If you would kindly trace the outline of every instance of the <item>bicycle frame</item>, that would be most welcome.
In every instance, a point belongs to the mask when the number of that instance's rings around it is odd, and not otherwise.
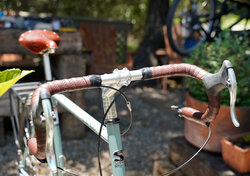
[[[86,112],[65,96],[61,94],[56,94],[52,96],[53,109],[44,109],[43,112],[49,112],[54,111],[55,115],[54,126],[54,147],[56,158],[57,164],[60,168],[64,168],[64,159],[61,146],[61,139],[60,135],[59,122],[57,113],[56,104],[58,103],[78,119],[87,126],[94,132],[98,135],[101,125],[97,120]],[[113,104],[110,110],[107,115],[106,128],[104,125],[101,132],[101,138],[109,144],[109,151],[111,160],[112,170],[114,175],[125,176],[125,166],[122,145],[120,132],[119,119],[117,118],[117,114],[115,104]],[[132,80],[140,80],[142,77],[142,73],[139,71],[134,71],[130,72],[126,69],[120,70],[115,69],[113,74],[103,75],[102,78],[104,84],[109,85],[118,89],[125,85],[129,85]],[[104,88],[102,90],[103,107],[105,112],[114,98],[115,91]],[[49,103],[48,101],[42,103],[47,103],[47,106],[42,107],[49,108]]]
[[[57,108],[57,104],[59,104],[78,119],[89,128],[98,135],[101,125],[101,123],[65,96],[62,94],[57,94],[51,97],[53,107],[51,107],[51,103],[48,101],[43,101],[44,106],[43,107],[43,112],[47,112],[51,115],[53,111],[54,117],[53,116],[54,122],[54,133],[53,137],[54,151],[56,158],[56,165],[61,168],[64,168],[65,164],[63,152],[62,147],[61,137],[59,120]],[[111,112],[108,113],[108,118],[111,121],[105,124],[107,125],[102,127],[101,138],[109,144],[110,154],[113,173],[115,175],[125,176],[125,168],[124,159],[122,151],[122,147],[119,122],[120,121],[116,120],[112,123],[112,119],[117,119],[116,110],[115,104],[114,106],[113,104]],[[21,161],[18,165],[20,173],[25,176],[29,175],[25,169],[25,160],[29,153],[29,148],[26,146],[21,156],[20,154]],[[45,54],[43,58],[44,66],[45,77],[47,81],[51,81],[52,79],[49,56]],[[106,110],[113,99],[114,92],[103,89],[103,96],[104,110]],[[109,84],[115,80],[115,77],[112,78],[108,77],[106,79],[106,83]],[[58,175],[66,175],[58,169],[57,170]]]
[[[109,144],[110,155],[111,159],[113,173],[115,176],[118,175],[125,176],[125,169],[124,158],[122,152],[122,145],[121,140],[120,129],[118,121],[115,121],[117,122],[107,124],[107,127],[103,126],[101,134],[101,138],[106,142]],[[83,110],[69,99],[61,94],[56,94],[51,98],[61,105],[68,111],[72,114],[84,124],[87,126],[94,132],[98,135],[100,129],[101,123],[99,122],[93,117]],[[59,141],[61,139],[55,138],[55,141]],[[57,154],[57,159],[59,159],[59,157]],[[57,133],[59,132],[55,132],[55,134]]]
[[[14,102],[16,96],[17,102],[19,105],[20,103],[24,106],[25,103],[21,95],[26,96],[30,91],[36,87],[35,85],[31,83],[23,83],[25,84],[20,84],[20,89],[18,86],[16,91],[15,88],[11,88],[9,93],[10,97],[11,117],[13,132],[15,140],[15,143],[17,147],[17,152],[19,159],[17,164],[18,164],[19,173],[24,176],[29,175],[26,171],[25,169],[26,165],[26,158],[29,154],[29,149],[27,145],[26,143],[23,151],[21,150],[20,145],[18,139],[17,133],[19,133],[19,120],[25,120],[23,119],[19,119],[18,116],[17,107],[15,103]],[[62,168],[64,168],[64,158],[62,152],[61,137],[59,123],[58,113],[54,101],[53,106],[53,112],[55,113],[54,134],[54,141],[55,139],[54,145],[57,158],[58,165]],[[43,58],[44,69],[45,79],[46,81],[50,81],[52,80],[52,76],[50,62],[49,55],[44,53]],[[35,127],[31,126],[31,136],[29,137],[33,137],[34,133],[34,128]],[[21,90],[22,86],[24,91],[20,95],[18,94],[18,90]],[[38,82],[34,83],[38,86]],[[50,110],[46,110],[50,112],[52,111]]]
[[[109,144],[109,151],[111,160],[112,170],[114,175],[124,176],[126,175],[125,170],[125,166],[123,152],[120,132],[119,119],[117,118],[117,114],[115,105],[113,104],[110,111],[108,112],[106,120],[106,128],[104,125],[101,132],[101,138]],[[62,94],[57,94],[52,96],[52,101],[58,103],[71,113],[94,132],[98,135],[102,123],[99,122],[93,117],[83,110],[78,106]],[[130,78],[131,74],[133,80],[139,80],[143,77],[140,71],[129,72],[126,68],[122,70],[114,70],[114,74],[103,75],[102,79],[105,84],[110,85],[110,83],[114,87],[118,89],[125,85],[129,85],[131,81]],[[103,88],[102,91],[102,95],[104,111],[106,111],[113,99],[114,94],[114,90],[110,90]],[[60,138],[56,138],[58,131],[55,131],[55,142],[53,143],[57,143],[56,141],[60,141]],[[56,154],[57,160],[59,160],[60,154]]]
[[[122,151],[122,147],[121,138],[120,132],[119,121],[115,120],[112,123],[112,119],[118,118],[114,116],[116,109],[113,105],[113,113],[109,115],[110,122],[105,124],[108,126],[102,128],[101,137],[103,140],[109,144],[110,155],[113,173],[115,175],[125,176],[125,168],[124,159]],[[95,118],[90,115],[69,99],[65,96],[61,94],[57,94],[52,97],[54,111],[56,110],[54,105],[58,103],[83,123],[87,126],[94,132],[98,135],[100,129],[101,123],[96,120]],[[64,159],[62,150],[61,145],[61,138],[60,133],[59,124],[55,119],[54,126],[54,147],[56,158],[57,164],[60,168],[64,168]],[[50,106],[50,102],[42,102],[48,104],[43,107],[48,108],[49,109],[43,109],[45,113],[53,110],[49,108]],[[111,102],[109,97],[104,97],[105,101]],[[59,169],[57,173],[60,173]],[[110,104],[105,104],[108,106]]]

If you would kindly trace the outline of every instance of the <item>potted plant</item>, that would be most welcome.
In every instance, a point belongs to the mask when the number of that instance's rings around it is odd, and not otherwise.
[[[246,133],[228,137],[221,140],[222,148],[222,156],[225,163],[235,170],[242,174],[250,172],[250,132]]]
[[[221,107],[219,113],[216,118],[211,124],[212,132],[212,136],[209,142],[205,148],[206,150],[216,152],[221,152],[221,147],[220,140],[224,137],[242,132],[250,131],[250,118],[248,118],[250,111],[250,66],[250,53],[248,32],[239,35],[237,34],[233,34],[229,31],[224,31],[210,43],[206,42],[195,50],[190,57],[183,59],[188,63],[196,65],[212,73],[218,72],[224,59],[230,60],[233,64],[238,86],[237,92],[236,109],[236,114],[241,125],[239,128],[234,127],[230,119],[230,110],[229,106],[230,97],[229,93],[226,89],[221,92]],[[204,111],[207,106],[207,98],[204,87],[201,82],[193,79],[187,79],[187,83],[188,91],[186,95],[186,105]],[[186,120],[185,123],[185,136],[188,141],[194,145],[200,147],[207,137],[207,128],[194,122]]]

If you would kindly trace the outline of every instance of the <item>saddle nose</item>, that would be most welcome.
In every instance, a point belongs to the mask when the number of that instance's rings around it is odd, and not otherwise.
[[[38,54],[42,54],[48,52],[49,52],[54,49],[58,48],[59,42],[60,42],[60,38],[59,35],[54,32],[46,30],[30,30],[21,34],[19,38],[19,42],[25,47],[33,52],[33,53]]]

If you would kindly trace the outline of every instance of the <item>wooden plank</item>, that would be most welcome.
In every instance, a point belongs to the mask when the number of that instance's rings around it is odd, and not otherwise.
[[[18,39],[21,33],[25,31],[21,30],[9,29],[7,30],[0,30],[0,40],[1,42],[0,53],[5,53],[22,54],[29,54],[30,52],[21,45],[18,41]]]
[[[0,118],[3,117],[10,116],[10,107],[9,96],[9,92],[6,92],[0,99]]]
[[[221,156],[221,154],[211,153],[203,151],[197,156],[191,162],[181,169],[181,172],[186,176],[235,176],[239,176],[239,174],[234,171],[227,166],[224,162]],[[198,149],[193,146],[186,141],[184,137],[179,137],[171,139],[169,146],[169,155],[171,162],[178,166],[180,165],[189,159]]]
[[[61,79],[66,78],[77,77],[86,75],[86,66],[85,62],[84,55],[80,55],[74,54],[76,55],[60,55],[57,57],[51,60],[53,62],[52,67],[53,70],[56,75],[56,79]],[[60,119],[62,128],[61,129],[62,134],[63,138],[70,139],[81,139],[85,134],[85,128],[84,124],[77,119],[63,108],[59,106]],[[85,92],[86,91],[82,90],[81,91],[77,91],[69,93],[65,93],[66,96],[79,106],[84,109],[85,107]]]
[[[0,117],[0,146],[4,146],[5,142],[4,135],[4,119]]]
[[[156,176],[161,176],[162,174],[166,174],[165,173],[170,171],[176,168],[177,167],[168,161],[155,161],[154,163],[153,170],[153,174],[151,175]],[[172,174],[168,175],[171,176],[185,176],[179,171],[177,172],[176,172]]]
[[[91,58],[89,64],[89,66],[90,74],[100,74],[112,72],[115,69],[116,65],[116,57],[115,34],[115,30],[114,26],[108,24],[100,23],[87,22],[85,23],[81,23],[80,26],[80,31],[82,35],[82,40],[86,51],[92,52],[91,53]]]
[[[60,42],[59,47],[56,51],[56,54],[81,54],[82,52],[82,43],[81,36],[80,32],[60,32],[58,33],[61,39]]]
[[[179,54],[172,50],[171,45],[170,47],[169,41],[167,37],[167,26],[164,25],[163,28],[164,38],[166,49],[166,53],[169,60],[168,63],[171,64],[182,63],[183,61],[182,55],[181,57]],[[180,27],[181,26],[174,26],[176,30],[177,31],[179,32],[181,30]],[[178,38],[180,34],[178,36],[178,33],[175,33],[175,36],[173,37]]]

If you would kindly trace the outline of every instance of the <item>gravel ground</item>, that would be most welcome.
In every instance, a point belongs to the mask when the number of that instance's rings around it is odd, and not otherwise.
[[[129,176],[145,175],[144,176],[152,175],[154,161],[159,160],[163,161],[168,159],[168,141],[172,138],[178,136],[183,135],[184,120],[177,117],[176,113],[170,110],[170,105],[178,105],[179,101],[180,93],[179,91],[169,91],[165,92],[157,89],[149,88],[135,88],[127,91],[126,94],[131,103],[133,110],[133,124],[129,132],[122,137],[127,174]],[[63,147],[64,153],[67,159],[66,167],[84,176],[94,176],[99,175],[97,160],[97,136],[87,129],[86,136],[81,140],[71,140],[63,141]],[[6,141],[6,145],[0,149],[0,175],[17,175],[15,161],[16,155],[13,137],[14,136],[8,135]],[[87,112],[95,116],[99,121],[102,117],[100,96],[100,91],[96,90],[86,90],[86,104]],[[104,176],[111,175],[111,168],[109,156],[108,145],[102,141],[101,146],[101,159]],[[122,99],[118,100],[117,107],[121,121],[121,130],[123,130],[129,125],[129,115]]]

